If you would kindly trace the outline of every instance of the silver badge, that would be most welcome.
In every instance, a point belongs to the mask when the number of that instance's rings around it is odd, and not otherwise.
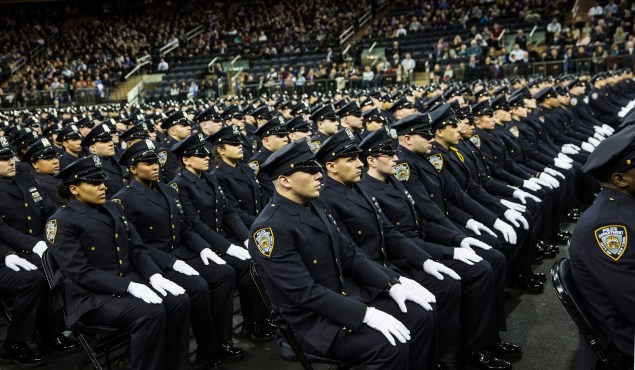
[[[240,134],[240,130],[239,130],[238,126],[234,126],[236,125],[232,126],[231,125],[233,134],[238,135]]]
[[[203,133],[199,133],[198,136],[199,142],[201,142],[205,141],[205,138]]]
[[[155,149],[154,143],[150,140],[149,139],[145,139],[145,142],[149,150],[150,149]]]
[[[349,130],[351,129],[345,128],[345,131],[351,141],[354,141],[354,137],[352,132]]]
[[[43,198],[42,198],[37,189],[38,188],[32,187],[28,189],[28,190],[32,197],[34,202],[38,202],[42,201]]]
[[[48,139],[44,138],[42,138],[41,141],[43,146],[46,147],[51,147],[51,145]]]
[[[99,157],[95,155],[93,155],[94,164],[96,167],[100,167],[102,166],[101,161]]]

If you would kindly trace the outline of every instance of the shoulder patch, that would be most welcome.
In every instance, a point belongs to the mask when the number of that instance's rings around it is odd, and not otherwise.
[[[163,150],[161,152],[160,150],[157,154],[159,158],[159,162],[161,166],[164,166],[167,161],[168,154],[167,151]]]
[[[173,183],[168,184],[173,188],[174,188],[177,193],[179,192],[178,185],[178,184],[173,182]]]
[[[591,95],[591,97],[593,100],[597,100],[599,96],[597,92],[593,92]]]
[[[248,163],[248,165],[255,173],[257,175],[259,174],[260,166],[259,162],[257,160],[253,160]]]
[[[262,228],[253,233],[253,238],[255,243],[260,253],[266,257],[270,257],[273,251],[274,247],[274,236],[273,232],[271,228],[267,227],[268,228]]]
[[[519,133],[519,128],[516,126],[511,126],[509,129],[510,132],[517,138],[519,138],[520,132]]]
[[[53,244],[55,241],[57,230],[57,221],[58,220],[55,219],[48,221],[45,227],[45,231],[47,240],[51,243]]]
[[[479,135],[474,135],[469,139],[479,150],[481,146],[481,140]]]
[[[625,251],[628,241],[627,230],[625,226],[621,225],[606,225],[595,230],[595,234],[596,240],[602,252],[614,261],[618,261]]]
[[[576,107],[578,103],[578,99],[574,97],[575,98],[571,98],[570,101],[570,105],[575,107],[575,105]]]
[[[118,204],[123,207],[122,201],[120,199],[116,198],[113,198],[110,200]]]
[[[428,161],[440,172],[443,168],[444,163],[442,154],[438,153],[440,154],[437,154],[431,155],[427,157]]]
[[[314,155],[320,149],[321,145],[321,141],[320,140],[317,140],[313,141],[309,141],[309,145],[311,150],[313,153]]]
[[[409,164],[407,163],[400,163],[395,166],[395,172],[394,176],[400,181],[408,181],[410,176],[410,171]]]

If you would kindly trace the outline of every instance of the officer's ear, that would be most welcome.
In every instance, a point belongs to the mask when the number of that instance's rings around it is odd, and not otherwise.
[[[619,173],[613,173],[611,177],[612,183],[616,186],[620,188],[625,188],[629,186],[629,182],[625,177],[625,173],[621,173],[617,172]]]
[[[329,161],[324,165],[324,169],[325,167],[327,173],[334,173],[334,174],[338,172],[337,170],[337,166],[335,161]]]
[[[74,196],[77,196],[79,194],[78,185],[76,184],[72,184],[74,185],[69,185],[68,189],[70,193]]]

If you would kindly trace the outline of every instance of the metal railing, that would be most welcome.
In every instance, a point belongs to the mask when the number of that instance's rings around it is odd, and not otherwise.
[[[82,88],[69,91],[65,90],[49,91],[51,90],[35,90],[23,92],[15,92],[0,94],[0,108],[6,108],[48,107],[55,106],[84,105],[90,105],[110,103],[110,88],[100,89],[96,88]]]

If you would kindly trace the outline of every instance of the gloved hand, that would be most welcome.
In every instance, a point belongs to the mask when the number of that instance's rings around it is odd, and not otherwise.
[[[522,213],[526,211],[526,206],[519,204],[503,199],[502,200],[501,198],[500,203],[509,209],[517,211]]]
[[[587,142],[583,142],[581,145],[581,148],[586,151],[590,153],[593,152],[593,151],[595,148],[593,145]]]
[[[555,176],[562,177],[560,178],[565,179],[565,175],[560,172],[551,168],[547,167],[545,167],[542,171],[554,177],[555,179]]]
[[[400,283],[407,289],[418,295],[423,297],[427,302],[432,303],[436,303],[436,298],[433,293],[432,293],[427,289],[421,285],[417,282],[413,280],[403,276],[399,278]]]
[[[48,249],[46,242],[42,241],[38,241],[34,247],[33,247],[32,251],[37,254],[41,259],[44,252],[44,251]]]
[[[564,144],[563,147],[566,147],[573,148],[573,149],[578,151],[578,153],[581,149],[580,147],[574,144],[568,143],[566,144]]]
[[[199,273],[185,262],[181,260],[176,260],[174,264],[173,265],[173,270],[188,276],[199,275]]]
[[[607,137],[611,135],[612,133],[611,131],[607,130],[602,126],[593,126],[594,131],[597,133],[599,133],[598,132]]]
[[[509,244],[515,245],[517,240],[517,236],[512,226],[497,218],[493,226],[493,227],[501,232],[506,242],[511,243]]]
[[[536,191],[540,190],[541,188],[541,186],[537,184],[532,181],[527,180],[523,180],[523,184],[522,187],[529,190]]]
[[[568,154],[577,154],[580,152],[572,147],[562,146],[561,151],[561,153]]]
[[[401,284],[397,284],[392,286],[388,292],[390,296],[397,304],[402,312],[407,313],[407,308],[405,302],[408,300],[413,302],[419,305],[430,312],[433,309],[429,302],[421,296],[406,288]]]
[[[588,142],[594,146],[597,147],[600,143],[601,142],[597,139],[593,137],[589,137],[587,141]]]
[[[559,168],[567,170],[572,168],[572,164],[564,161],[559,158],[554,158],[554,166]]]
[[[538,178],[534,177],[533,177],[528,181],[531,181],[541,186],[542,187],[553,189],[553,186],[550,184]]]
[[[209,248],[205,248],[200,252],[200,256],[205,265],[208,265],[210,260],[211,261],[217,264],[222,265],[226,264],[226,262],[210,249]]]
[[[511,223],[516,227],[520,227],[520,223],[521,225],[522,223],[524,230],[528,230],[529,226],[528,222],[520,213],[510,209],[504,212],[504,217]]]
[[[600,142],[606,139],[606,137],[599,132],[596,132],[593,136],[593,138],[597,139]]]
[[[481,231],[484,231],[492,236],[496,236],[496,233],[494,232],[488,227],[479,222],[472,218],[466,221],[468,222],[465,224],[465,228],[471,230],[477,235],[481,235]]]
[[[363,321],[366,324],[370,327],[381,332],[394,347],[396,344],[393,336],[402,343],[406,343],[410,338],[410,332],[401,322],[391,315],[376,309],[373,307],[368,307],[365,314]]]
[[[474,265],[474,263],[480,262],[483,258],[478,255],[471,249],[459,248],[454,248],[454,252],[453,259],[463,262],[469,265]]]
[[[573,159],[570,158],[570,157],[563,153],[558,153],[557,158],[565,162],[569,163],[573,163]]]
[[[164,296],[167,296],[168,292],[175,296],[186,293],[184,289],[172,281],[165,278],[157,272],[156,274],[152,275],[149,280],[150,284],[153,288]]]
[[[133,296],[142,300],[149,304],[161,304],[162,300],[154,291],[145,285],[133,282],[131,282],[127,288],[127,292]]]
[[[615,133],[615,129],[607,124],[603,124],[602,127],[604,129],[611,134],[611,135]]]
[[[5,266],[17,272],[21,268],[26,271],[30,271],[37,270],[37,267],[33,264],[29,262],[29,261],[14,254],[8,254],[5,258]]]
[[[539,179],[546,182],[554,188],[558,188],[560,185],[559,181],[553,177],[548,174],[544,172],[543,172],[539,174]]]
[[[526,204],[526,200],[528,199],[532,199],[540,204],[541,200],[539,198],[529,193],[519,189],[518,189],[516,190],[515,190],[512,196],[516,199],[520,200],[522,204]]]
[[[249,239],[246,239],[243,244],[244,244],[245,248],[248,249],[248,247]]]
[[[236,245],[232,244],[227,250],[227,254],[237,258],[241,260],[246,260],[251,258],[248,251],[245,249]]]
[[[461,280],[460,276],[456,272],[444,265],[435,261],[428,259],[423,264],[423,269],[426,273],[435,277],[439,280],[443,280],[444,276],[440,273],[444,273],[450,277],[455,280]]]
[[[480,248],[484,250],[488,250],[492,248],[493,247],[475,238],[469,237],[467,237],[461,241],[460,246],[462,248],[471,248],[476,247]]]

